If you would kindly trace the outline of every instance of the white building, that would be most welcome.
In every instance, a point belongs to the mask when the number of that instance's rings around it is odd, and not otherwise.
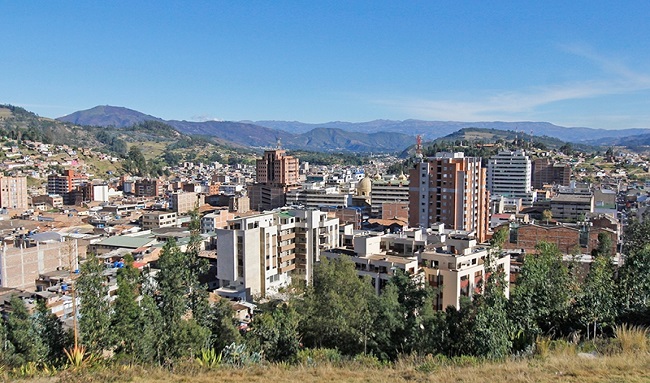
[[[327,213],[312,209],[280,209],[230,220],[227,229],[217,229],[217,277],[221,287],[216,292],[223,297],[239,297],[249,299],[253,296],[274,294],[280,288],[289,285],[293,276],[309,281],[313,274],[313,264],[318,261],[323,250],[338,246],[339,241],[338,232],[339,223],[337,218],[328,218]]]
[[[535,198],[535,194],[532,189],[531,175],[532,176],[531,160],[522,149],[515,151],[502,151],[489,159],[487,169],[487,188],[492,195],[498,195],[510,198],[521,198],[524,206],[531,206]]]

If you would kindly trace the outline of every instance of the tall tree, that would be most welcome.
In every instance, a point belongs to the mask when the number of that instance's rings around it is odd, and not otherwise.
[[[70,346],[72,339],[71,334],[64,330],[63,324],[47,307],[44,300],[39,300],[37,304],[37,311],[35,317],[35,325],[38,333],[46,349],[46,361],[51,364],[57,364],[61,362],[64,357],[64,349]]]
[[[618,277],[618,285],[620,312],[626,321],[639,322],[645,325],[650,324],[650,245],[645,245],[642,249],[632,251],[626,255],[623,265],[619,268]]]
[[[166,344],[163,350],[165,362],[170,362],[181,356],[186,356],[201,349],[201,344],[196,348],[198,338],[205,336],[203,347],[207,345],[209,338],[209,330],[198,324],[193,320],[189,321],[184,319],[189,310],[188,294],[191,292],[188,284],[187,259],[186,254],[181,251],[173,238],[167,241],[162,250],[158,262],[159,271],[156,277],[158,297],[163,323],[168,332],[166,338]],[[192,342],[193,347],[189,347],[184,342]]]
[[[140,295],[139,287],[140,281],[140,274],[138,269],[133,266],[134,258],[130,253],[125,256],[125,268],[118,269],[117,278],[117,286],[116,298],[113,304],[113,312],[111,329],[113,333],[113,338],[117,344],[116,352],[125,354],[135,357],[134,353],[136,344],[140,341],[141,316],[142,312],[137,300]]]
[[[237,327],[238,323],[234,316],[234,309],[228,300],[224,299],[220,299],[211,307],[210,314],[209,327],[211,332],[210,343],[210,347],[214,349],[218,352],[228,345],[235,343],[239,343],[241,337]]]
[[[209,264],[207,260],[199,256],[202,243],[202,239],[200,235],[200,219],[197,206],[190,213],[190,240],[184,255],[184,260],[185,264],[184,270],[185,282],[188,287],[188,293],[189,307],[195,320],[200,324],[204,326],[209,326],[209,308],[207,298],[208,294],[206,286],[200,280],[200,276],[206,273],[209,268]]]
[[[497,266],[497,260],[501,255],[501,250],[507,234],[506,230],[499,230],[494,233],[491,243],[491,247],[485,260],[486,279],[483,284],[483,292],[475,296],[473,304],[476,308],[476,313],[473,331],[475,335],[475,351],[477,355],[493,359],[502,359],[508,355],[512,346],[510,338],[512,325],[508,315],[508,299],[505,294],[505,271]]]
[[[7,320],[8,334],[8,339],[14,348],[13,357],[13,363],[19,365],[28,362],[42,362],[47,360],[48,349],[46,345],[43,341],[35,325],[34,321],[22,299],[18,298],[17,296],[13,296],[10,301],[11,309]]]
[[[98,354],[104,351],[112,344],[110,331],[111,319],[110,315],[111,309],[108,294],[108,287],[105,281],[104,271],[107,269],[95,254],[90,254],[80,268],[80,274],[76,281],[75,287],[81,302],[79,323],[79,327],[82,344],[84,344],[89,352]]]
[[[536,254],[530,254],[525,257],[517,283],[511,295],[510,306],[510,317],[519,328],[524,344],[532,344],[536,336],[545,333],[552,333],[559,334],[568,317],[570,303],[573,298],[570,278],[567,267],[562,263],[562,254],[555,244],[542,241],[536,247]]]
[[[615,298],[616,285],[614,279],[614,271],[610,256],[603,254],[595,257],[588,275],[577,300],[576,309],[580,322],[585,325],[588,339],[591,333],[595,338],[598,325],[602,327],[612,325],[617,315],[617,306]],[[590,325],[594,326],[590,332]]]
[[[344,257],[331,261],[324,258],[314,269],[313,284],[307,288],[302,309],[303,316],[300,322],[300,331],[303,335],[305,345],[312,347],[338,348],[344,354],[353,355],[363,352],[364,346],[364,340],[372,326],[373,320],[370,304],[375,295],[369,282],[358,278],[352,261],[348,258]]]
[[[247,336],[254,347],[260,350],[266,359],[273,362],[286,361],[290,361],[294,359],[300,347],[300,338],[298,332],[299,315],[293,308],[287,305],[281,305],[274,308],[270,311],[259,314],[255,317],[252,323],[252,330]]]

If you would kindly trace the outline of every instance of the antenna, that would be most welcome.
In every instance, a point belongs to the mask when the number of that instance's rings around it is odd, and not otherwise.
[[[423,157],[422,148],[422,139],[421,135],[418,134],[416,137],[416,158],[420,161],[421,161]]]

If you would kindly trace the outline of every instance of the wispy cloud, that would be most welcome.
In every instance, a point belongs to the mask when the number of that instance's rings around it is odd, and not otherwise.
[[[202,114],[204,115],[196,115],[191,117],[191,121],[198,122],[217,121],[224,121],[221,119],[219,119],[207,114]]]
[[[646,90],[650,90],[650,75],[633,71],[621,61],[599,55],[587,47],[575,45],[561,47],[568,53],[584,58],[601,69],[602,75],[599,79],[584,81],[560,83],[547,86],[534,87],[526,89],[493,93],[479,98],[469,96],[465,99],[425,99],[421,98],[377,99],[372,101],[377,104],[402,110],[408,114],[422,118],[453,120],[498,120],[519,119],[526,115],[534,114],[538,108],[552,103],[570,100],[586,99],[609,95],[624,94]]]

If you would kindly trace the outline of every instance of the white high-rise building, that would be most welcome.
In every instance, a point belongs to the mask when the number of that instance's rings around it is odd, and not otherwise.
[[[309,281],[313,274],[313,265],[320,260],[321,251],[339,246],[339,218],[328,218],[327,213],[314,209],[281,209],[239,218],[228,221],[228,229],[216,229],[217,241],[217,277],[221,287],[216,291],[219,295],[227,297],[237,297],[250,299],[254,296],[266,296],[290,284],[293,275]]]
[[[515,151],[502,151],[489,159],[487,169],[487,188],[492,195],[498,195],[510,198],[521,198],[523,206],[531,206],[535,198],[535,194],[532,189],[531,176],[531,160],[522,149]]]

